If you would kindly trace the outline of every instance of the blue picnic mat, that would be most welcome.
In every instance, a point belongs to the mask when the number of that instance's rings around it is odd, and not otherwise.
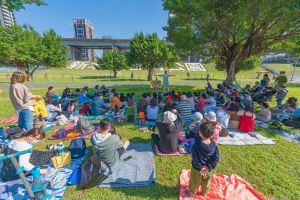
[[[76,168],[80,167],[85,158],[88,154],[88,150],[86,150],[85,154],[86,155],[82,157],[77,159],[72,159],[70,165],[62,168],[56,169],[52,168],[51,165],[48,168],[48,173],[46,176],[42,176],[42,182],[50,184],[51,182],[51,188],[47,189],[47,194],[51,194],[56,198],[54,199],[58,200],[62,199],[65,191],[67,187],[69,180],[69,179]],[[21,180],[19,178],[18,180],[10,181],[11,182],[0,183],[0,200],[7,200],[5,199],[14,200],[29,200],[30,198]],[[27,180],[31,183],[32,183],[32,178],[27,176]],[[0,170],[1,172],[2,168],[0,165]]]
[[[286,130],[282,129],[283,130],[276,130],[276,133],[282,137],[284,139],[290,142],[299,143],[300,143],[300,133],[298,132]]]
[[[151,143],[147,144],[130,144],[129,148],[120,159],[116,165],[112,169],[113,173],[105,180],[98,187],[127,187],[146,186],[150,186],[155,184],[156,177],[155,172],[155,165],[154,156],[152,150]],[[130,157],[132,158],[124,162],[124,158]]]
[[[100,120],[104,118],[109,118],[107,119],[113,120],[113,114],[111,113],[109,113],[107,114],[95,116],[83,116],[83,118],[89,120],[89,121]]]

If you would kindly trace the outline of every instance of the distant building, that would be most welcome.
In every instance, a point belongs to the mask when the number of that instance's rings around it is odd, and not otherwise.
[[[94,37],[94,27],[92,23],[89,20],[85,19],[74,19],[73,21],[75,36],[75,38],[81,39],[79,38],[86,39],[93,39]],[[78,59],[78,56],[80,60],[86,60],[95,61],[96,59],[95,49],[80,49],[80,55],[74,56],[74,57]]]
[[[0,26],[11,26],[16,24],[16,21],[14,13],[8,10],[7,6],[3,5],[1,5],[0,8]]]

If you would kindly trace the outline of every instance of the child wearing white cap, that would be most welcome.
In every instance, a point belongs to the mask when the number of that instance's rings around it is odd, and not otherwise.
[[[204,119],[203,117],[202,123],[207,122],[211,124],[211,126],[212,124],[214,128],[214,132],[213,135],[209,138],[212,140],[217,144],[218,144],[219,135],[222,129],[222,127],[217,121],[216,113],[212,111],[209,112],[204,114]]]

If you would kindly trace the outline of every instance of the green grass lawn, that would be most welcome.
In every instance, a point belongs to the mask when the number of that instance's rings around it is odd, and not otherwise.
[[[276,144],[272,145],[238,146],[229,146],[219,145],[220,151],[220,162],[215,172],[228,175],[233,174],[237,174],[252,184],[254,188],[268,197],[274,197],[281,200],[296,200],[300,199],[300,148],[299,144],[291,143],[284,140],[275,134],[275,129],[261,129],[257,128],[256,131],[266,136],[275,140]],[[191,168],[191,156],[171,157],[161,157],[155,156],[156,172],[157,182],[155,186],[149,187],[108,189],[98,188],[93,188],[85,190],[79,190],[76,186],[68,187],[63,199],[84,199],[88,200],[93,199],[116,199],[120,200],[124,199],[178,199],[179,189],[179,173],[182,168]],[[134,143],[149,143],[151,132],[147,133],[140,132],[137,127],[131,124],[125,123],[116,125],[117,133]],[[87,76],[83,73],[94,76],[103,75],[100,71],[92,71],[88,72],[77,70],[49,70],[53,76],[57,76],[52,82],[60,82],[61,80],[59,73],[64,73],[66,78],[68,73],[76,73],[77,78],[73,82],[78,82],[83,81],[81,76]],[[8,91],[3,91],[0,94],[0,118],[11,116],[15,114],[8,97]],[[138,86],[117,86],[118,92],[134,92],[139,96],[146,91],[150,91],[149,86],[144,85]],[[238,76],[238,80],[250,82],[254,83],[256,75],[255,72],[261,69],[257,68],[252,73],[244,73]],[[288,96],[294,96],[300,99],[299,86],[288,86],[289,93]],[[184,91],[189,91],[197,89],[201,89],[205,86],[199,84],[193,87],[185,86],[173,86],[176,90],[180,89]],[[211,68],[210,72],[214,74],[213,78],[217,80],[224,80],[225,73],[214,70],[212,66],[206,66]],[[177,72],[178,76],[171,78],[171,84],[176,85],[177,80],[182,80],[186,79],[185,74]],[[46,145],[52,141],[45,139],[35,146],[36,149],[45,149]],[[34,94],[45,95],[46,88],[33,90]],[[41,77],[36,77],[39,81],[44,82],[42,72],[39,72]],[[195,72],[195,79],[201,79],[200,72]],[[140,71],[135,73],[135,77],[139,73],[145,78],[145,72]],[[55,127],[54,129],[47,133],[48,138],[58,127]],[[87,141],[88,150],[91,150],[91,143]],[[205,78],[206,73],[202,71],[202,78]],[[5,82],[2,73],[0,81]],[[60,94],[63,89],[60,88],[56,90]],[[95,79],[86,79],[94,83]],[[65,145],[69,146],[69,141],[65,141]],[[194,74],[192,73],[192,79]]]
[[[113,73],[107,70],[80,69],[74,70],[65,68],[63,69],[53,69],[36,71],[34,74],[34,81],[38,83],[39,82],[84,82],[109,81],[113,81],[117,79],[112,78]],[[225,76],[225,71],[220,71],[216,70],[213,63],[209,63],[207,64],[203,64],[207,71],[200,72],[190,71],[190,80],[205,80],[208,73],[210,74],[211,79],[219,81],[224,80]],[[126,81],[147,80],[147,70],[132,70],[134,71],[127,70],[123,70],[118,73],[118,80],[122,81]],[[250,80],[256,77],[256,72],[262,70],[259,66],[254,69],[245,73],[241,73],[237,75],[237,80]],[[170,74],[176,75],[174,77],[170,77],[170,81],[184,80],[188,79],[187,75],[187,71],[170,71]],[[0,73],[0,83],[5,83],[10,81],[6,77],[6,73]],[[163,73],[163,70],[156,70],[155,73],[159,74]],[[49,78],[47,81],[44,77],[45,73],[47,73]],[[135,77],[131,78],[131,73],[132,71]]]
[[[256,130],[267,137],[272,138],[276,141],[275,145],[235,146],[229,146],[219,145],[220,151],[220,162],[214,173],[220,173],[228,175],[233,174],[239,175],[252,184],[255,189],[269,197],[276,197],[276,199],[300,199],[300,164],[299,159],[300,151],[299,144],[290,143],[282,139],[275,133],[275,129],[261,129],[257,128]],[[114,189],[94,188],[84,190],[80,190],[75,186],[68,187],[63,199],[120,199],[178,199],[179,189],[179,173],[182,168],[191,168],[191,156],[171,157],[161,157],[155,156],[157,182],[155,186],[134,188],[118,188]],[[141,132],[131,124],[125,123],[116,125],[117,133],[134,143],[149,143],[151,132],[147,133]],[[299,87],[292,86],[288,88],[289,92],[289,96],[295,96],[300,98]],[[35,147],[37,149],[45,149],[46,145],[52,141],[46,139],[38,143]],[[1,109],[5,110],[5,115],[11,114],[12,110],[8,110],[10,103],[8,100]],[[135,87],[134,90],[139,96],[142,92],[150,90],[143,87]],[[122,88],[118,88],[118,90],[126,93],[134,89],[126,87]],[[183,87],[182,90],[201,89],[201,85],[197,87]],[[58,128],[57,127],[46,134],[48,136]],[[88,140],[87,145],[89,150],[91,150],[91,145]],[[37,91],[37,93],[44,94],[44,91]],[[69,146],[69,140],[64,145]]]
[[[286,73],[286,75],[292,75],[292,74],[294,70],[294,69],[293,65],[289,64],[265,64],[266,66],[276,70],[279,72],[281,71],[285,71]],[[295,69],[295,73],[300,73],[300,67],[296,67]]]

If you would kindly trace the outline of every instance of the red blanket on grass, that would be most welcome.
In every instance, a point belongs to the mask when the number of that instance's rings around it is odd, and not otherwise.
[[[17,123],[18,121],[18,115],[17,115],[15,116],[14,116],[3,119],[0,120],[0,124],[4,124]]]
[[[267,200],[269,199],[254,189],[250,184],[240,177],[236,175],[227,176],[220,174],[213,174],[211,179],[210,192],[203,196],[198,193],[195,198],[187,197],[184,191],[188,188],[190,176],[190,170],[182,169],[180,173],[180,189],[179,200]]]

